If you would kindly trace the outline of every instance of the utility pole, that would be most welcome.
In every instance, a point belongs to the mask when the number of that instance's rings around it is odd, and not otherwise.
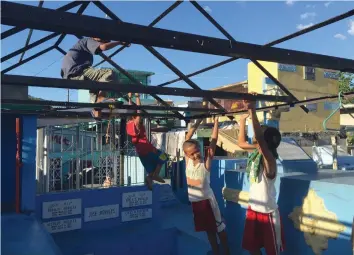
[[[67,89],[67,102],[70,102],[70,89]]]

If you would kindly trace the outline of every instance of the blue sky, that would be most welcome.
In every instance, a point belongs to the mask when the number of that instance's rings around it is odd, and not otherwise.
[[[217,2],[201,2],[199,2],[236,40],[259,44],[264,44],[296,31],[307,26],[325,20],[354,8],[354,2],[318,2],[291,1],[263,2],[237,1]],[[284,43],[277,45],[278,47],[348,58],[354,58],[354,17],[352,17]],[[160,22],[156,27],[223,38],[222,34],[189,3],[184,2]],[[155,72],[151,84],[156,85],[169,80],[177,76],[140,45],[134,45],[112,58],[120,65],[127,69],[134,69]],[[173,3],[165,1],[153,2],[123,2],[109,1],[104,3],[108,7],[124,21],[144,25],[148,24]],[[192,78],[195,83],[204,89],[208,89],[247,79],[247,66],[248,60],[239,60]],[[52,51],[13,70],[9,74],[27,75],[59,78],[62,55],[58,52]],[[189,73],[226,59],[222,57],[162,49],[157,50],[184,73]],[[28,31],[26,30],[2,41],[1,51],[3,56],[24,46]],[[30,94],[34,96],[52,100],[66,101],[66,90],[45,88],[30,88]],[[105,18],[105,16],[98,8],[91,3],[84,14]],[[67,51],[77,40],[76,37],[69,35],[64,40],[60,46]],[[27,52],[25,58],[53,44],[56,38]],[[63,1],[44,1],[44,8],[57,8],[67,3]],[[31,42],[49,34],[50,32],[34,31]],[[2,69],[18,62],[19,56],[2,63]],[[169,86],[180,87],[189,87],[183,81]],[[76,91],[71,91],[70,96],[72,101],[78,100]],[[23,4],[37,5],[38,2],[27,2]],[[2,26],[2,32],[10,27]],[[170,99],[181,100],[181,98],[167,97]],[[103,64],[102,67],[109,67],[109,64]],[[100,57],[96,57],[95,62],[99,61]],[[71,11],[77,11],[77,7]]]

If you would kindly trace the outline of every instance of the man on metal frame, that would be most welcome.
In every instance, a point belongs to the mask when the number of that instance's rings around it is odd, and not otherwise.
[[[113,42],[99,38],[82,38],[69,50],[62,61],[61,74],[62,78],[74,80],[91,80],[101,82],[111,82],[119,80],[112,69],[96,69],[92,67],[93,63],[93,55],[99,54],[100,52],[109,50],[119,45],[125,45],[128,47],[131,45],[124,42],[116,41],[118,42]],[[90,90],[90,99],[91,103],[110,102],[115,102],[115,99],[111,98],[106,98],[106,92],[98,90]],[[101,120],[101,109],[95,109],[91,111],[91,116],[97,120]]]

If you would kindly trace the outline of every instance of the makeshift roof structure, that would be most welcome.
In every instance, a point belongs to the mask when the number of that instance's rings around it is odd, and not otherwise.
[[[1,71],[2,79],[2,84],[14,86],[34,86],[79,89],[92,89],[99,88],[107,91],[128,92],[149,94],[161,104],[156,109],[167,111],[164,118],[188,119],[216,115],[230,115],[213,99],[240,99],[261,100],[286,103],[279,106],[258,108],[262,111],[277,107],[298,105],[306,112],[310,111],[304,106],[309,102],[332,99],[329,97],[324,97],[300,101],[264,67],[260,64],[259,60],[288,64],[330,69],[345,72],[354,72],[354,60],[273,47],[278,44],[344,19],[354,15],[354,9],[322,22],[264,45],[260,45],[236,41],[219,23],[195,1],[186,2],[193,6],[221,32],[227,39],[223,39],[156,28],[153,27],[184,1],[176,1],[167,9],[147,26],[132,24],[123,21],[100,1],[75,1],[54,10],[42,7],[44,1],[40,1],[39,6],[31,6],[12,2],[2,1],[1,6],[2,13],[1,24],[15,26],[1,33],[1,38],[4,39],[29,27],[30,31],[24,47],[9,54],[1,57],[1,63],[21,54],[19,62]],[[103,59],[97,66],[106,61],[130,79],[134,83],[129,85],[110,83],[103,84],[91,81],[76,81],[28,76],[8,75],[6,73],[50,51],[55,50],[65,55],[67,53],[59,46],[65,37],[70,34],[79,38],[83,36],[96,37],[129,42],[135,44],[141,44],[180,78],[154,86],[143,86],[131,75],[115,62],[111,58],[123,50],[125,46],[121,47],[107,57],[104,53],[99,54]],[[189,78],[236,60],[240,58],[249,59],[284,91],[288,96],[253,95],[242,93],[203,90]],[[78,116],[83,113],[74,110],[85,106],[81,103],[68,103],[48,101],[16,100],[1,100],[10,106],[2,112],[17,113],[34,113],[43,116],[54,115],[58,117],[67,117],[72,114]],[[183,73],[153,47],[156,47],[231,57],[226,60],[187,75]],[[157,95],[175,95],[191,97],[201,97],[213,104],[217,109],[207,110],[207,114],[188,117],[182,116],[181,111],[205,112],[205,109],[181,108],[176,109],[168,104]],[[89,4],[94,4],[112,20],[82,15]],[[38,110],[34,109],[25,110],[13,109],[10,105],[63,106],[70,108],[70,113],[59,108]],[[59,39],[51,46],[27,58],[23,58],[26,51],[57,37]],[[33,29],[53,32],[53,33],[29,44]],[[192,89],[168,88],[166,86],[181,80],[185,81]],[[141,114],[150,118],[162,117],[156,113],[148,112],[148,108],[144,107]],[[134,110],[143,108],[136,106],[117,106],[117,108]],[[89,104],[90,107],[97,107],[108,108],[109,104]],[[68,13],[70,9],[80,6],[77,13]],[[243,112],[239,111],[231,114]]]

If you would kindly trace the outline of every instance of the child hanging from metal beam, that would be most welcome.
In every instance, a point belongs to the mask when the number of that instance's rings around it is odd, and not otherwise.
[[[127,133],[132,139],[132,143],[135,145],[136,151],[145,169],[148,174],[145,178],[145,184],[147,185],[148,189],[152,190],[153,180],[161,183],[165,183],[164,179],[159,176],[162,166],[166,163],[168,159],[167,155],[163,152],[157,149],[148,141],[145,128],[142,122],[142,118],[139,116],[133,116],[131,120],[127,122],[126,129]],[[136,105],[141,105],[140,97],[137,93],[135,94],[136,100]],[[129,104],[132,104],[131,93],[128,94],[129,100]],[[137,110],[137,113],[140,113],[140,110]]]
[[[249,205],[247,210],[242,245],[244,249],[249,251],[251,255],[261,255],[261,248],[264,247],[267,255],[276,255],[284,250],[284,239],[276,197],[275,183],[277,172],[277,166],[276,159],[278,158],[277,149],[281,141],[281,133],[275,128],[260,125],[255,109],[255,102],[251,101],[244,101],[244,105],[248,112],[242,116],[239,123],[240,129],[238,140],[238,146],[245,150],[252,152],[249,156],[246,169],[250,182],[249,201]],[[251,116],[254,133],[253,143],[249,144],[245,138],[245,125],[246,119]]]
[[[217,235],[219,238],[225,254],[230,254],[230,253],[227,241],[227,237],[225,229],[226,225],[223,221],[214,193],[210,186],[210,174],[213,158],[215,153],[218,136],[218,120],[217,116],[214,120],[214,126],[212,132],[210,145],[203,159],[201,152],[201,147],[198,141],[191,139],[193,135],[202,121],[203,120],[198,120],[189,130],[186,136],[186,140],[183,145],[184,154],[185,154],[186,173],[189,201],[191,201],[194,218],[195,230],[198,232],[206,231],[214,255],[220,254],[217,239]]]
[[[125,45],[129,47],[131,45],[123,42],[112,42],[108,40],[104,40],[99,38],[81,38],[67,53],[63,59],[61,70],[61,75],[63,79],[80,80],[89,80],[103,82],[118,82],[118,77],[112,69],[97,69],[92,67],[93,63],[93,56],[105,51],[109,50],[119,45]],[[106,92],[100,91],[98,87],[97,90],[90,90],[90,99],[91,103],[115,102],[116,100],[112,98],[106,98]],[[92,117],[97,120],[101,120],[101,109],[93,109],[91,112]]]

